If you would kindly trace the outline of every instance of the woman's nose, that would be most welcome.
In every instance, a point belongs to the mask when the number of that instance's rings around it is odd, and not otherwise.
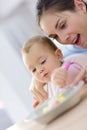
[[[63,44],[72,42],[70,40],[70,36],[69,35],[64,33],[61,33],[58,35],[59,39],[58,41]]]

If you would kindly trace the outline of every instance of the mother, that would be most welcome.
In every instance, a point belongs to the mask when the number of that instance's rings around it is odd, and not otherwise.
[[[85,1],[81,0],[38,0],[37,5],[37,17],[38,23],[40,27],[48,36],[49,37],[55,39],[60,43],[67,46],[64,47],[62,51],[65,58],[68,55],[76,53],[87,53],[87,7],[86,0]],[[80,81],[85,76],[83,75],[87,75],[87,67],[86,65],[77,77],[75,81],[74,81],[72,85],[74,85]],[[43,86],[41,91],[41,88],[38,94],[40,93],[40,96],[42,96],[46,95],[46,93],[43,89]],[[34,94],[35,88],[34,86],[31,86],[32,91]],[[82,47],[83,49],[80,48]],[[38,93],[38,88],[37,91]],[[34,104],[35,106],[35,103]]]
[[[62,51],[64,55],[64,57],[70,54],[77,53],[87,53],[87,7],[86,0],[82,1],[84,0],[38,0],[37,5],[37,15],[38,23],[40,27],[48,36],[49,37],[55,39],[60,43],[64,45],[68,45],[69,46],[65,46]],[[87,68],[86,66],[78,76],[77,78],[73,84],[74,84],[78,83],[79,79],[80,81],[86,73]],[[79,48],[81,47],[85,49],[83,49]]]

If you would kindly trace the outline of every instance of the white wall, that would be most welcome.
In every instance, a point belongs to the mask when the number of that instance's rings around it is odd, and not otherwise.
[[[20,6],[17,6],[16,11],[14,8],[13,12],[5,14],[4,13],[4,17],[0,17],[1,18],[0,21],[0,98],[3,99],[5,106],[10,116],[14,122],[16,122],[25,118],[32,109],[32,105],[31,105],[33,100],[32,95],[29,91],[29,86],[31,78],[31,76],[26,69],[23,63],[21,55],[21,49],[22,45],[27,39],[28,38],[38,33],[38,30],[36,25],[35,16],[34,14],[30,14],[33,12],[31,5],[30,7],[30,2],[31,1],[25,1],[25,3],[21,3]],[[35,1],[33,0],[32,2],[34,3]],[[29,4],[27,3],[28,2],[29,2]]]
[[[27,71],[26,70],[20,58],[20,57],[13,47],[10,45],[8,40],[5,35],[0,34],[0,65],[0,73],[2,74],[2,78],[0,78],[0,95],[4,101],[8,110],[10,114],[11,111],[11,117],[13,112],[13,115],[15,121],[16,121],[24,117],[31,109],[31,102],[32,102],[30,94],[28,90],[29,84],[31,78]],[[25,111],[24,109],[25,107]]]

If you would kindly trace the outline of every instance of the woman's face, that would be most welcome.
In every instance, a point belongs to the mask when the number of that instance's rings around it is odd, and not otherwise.
[[[87,16],[86,7],[84,3],[80,0],[79,1],[81,2],[79,2],[76,0],[74,1],[78,2],[74,4],[76,4],[76,11],[74,12],[69,11],[57,12],[46,13],[42,15],[40,22],[40,25],[43,31],[50,37],[55,39],[62,44],[70,44],[79,46],[85,48],[87,48]]]

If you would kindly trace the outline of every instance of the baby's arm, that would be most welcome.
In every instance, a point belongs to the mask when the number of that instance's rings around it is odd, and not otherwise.
[[[37,80],[33,77],[31,82],[30,89],[29,87],[30,91],[34,94],[34,100],[33,107],[35,107],[46,100],[48,97],[48,93],[44,90],[44,86],[47,84],[41,82]]]

